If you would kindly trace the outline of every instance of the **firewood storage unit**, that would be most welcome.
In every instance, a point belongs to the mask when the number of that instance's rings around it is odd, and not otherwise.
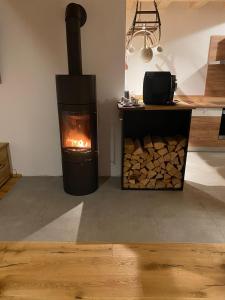
[[[183,190],[188,145],[192,111],[185,106],[183,109],[179,109],[168,107],[163,108],[162,105],[158,110],[156,106],[148,106],[140,108],[125,108],[119,107],[122,124],[122,170],[121,181],[122,189],[127,190]]]
[[[96,79],[95,75],[82,75],[81,40],[80,27],[84,25],[86,21],[86,13],[83,7],[74,3],[67,5],[66,14],[67,44],[68,54],[69,75],[57,75],[56,79],[59,117],[61,142],[62,161],[64,185],[65,192],[74,195],[86,195],[95,191],[98,187],[98,155],[97,132],[97,116],[96,93]]]

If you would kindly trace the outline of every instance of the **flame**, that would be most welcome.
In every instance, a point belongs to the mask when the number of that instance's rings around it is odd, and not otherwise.
[[[66,143],[68,146],[69,147],[84,148],[90,148],[90,143],[89,141],[81,140],[83,139],[78,140],[74,139],[69,139],[69,137],[66,141]]]
[[[72,135],[73,136],[69,135],[65,140],[65,142],[64,144],[66,148],[78,148],[82,149],[86,148],[87,149],[91,149],[91,141],[86,135],[80,134],[76,134],[76,136]]]

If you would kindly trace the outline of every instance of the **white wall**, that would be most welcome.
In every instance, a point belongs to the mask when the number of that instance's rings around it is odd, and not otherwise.
[[[8,141],[10,144],[14,169],[25,175],[61,175],[61,168],[60,147],[55,84],[55,74],[67,74],[66,44],[64,14],[65,7],[71,1],[63,0],[0,0],[0,70],[2,81],[0,88],[0,141]],[[77,2],[83,5],[87,11],[88,21],[82,30],[83,42],[83,57],[84,73],[97,74],[99,118],[100,170],[103,175],[114,174],[119,170],[119,123],[115,105],[112,101],[112,97],[120,97],[124,88],[124,47],[125,25],[125,0],[82,0]]]
[[[143,79],[145,71],[156,70],[168,70],[177,75],[179,88],[177,94],[203,94],[205,89],[206,67],[208,57],[209,43],[211,35],[225,35],[225,14],[224,3],[220,4],[209,4],[200,9],[190,9],[187,4],[171,4],[168,9],[160,11],[162,24],[162,39],[161,43],[164,49],[163,53],[155,56],[152,62],[147,64],[143,63],[140,59],[138,52],[135,55],[128,58],[129,69],[126,73],[126,88],[137,94],[142,94]],[[143,47],[140,39],[133,44],[138,48]],[[130,24],[133,15],[129,14],[127,20],[127,26]]]

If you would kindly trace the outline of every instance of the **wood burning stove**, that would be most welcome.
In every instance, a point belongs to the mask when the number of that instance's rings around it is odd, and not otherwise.
[[[85,195],[94,192],[98,187],[98,157],[97,134],[97,119],[96,96],[96,77],[93,75],[82,75],[81,41],[80,34],[80,27],[85,24],[87,16],[83,7],[74,3],[67,5],[66,14],[67,44],[68,54],[69,75],[57,75],[56,79],[59,119],[60,127],[61,145],[64,186],[65,191],[73,195]]]

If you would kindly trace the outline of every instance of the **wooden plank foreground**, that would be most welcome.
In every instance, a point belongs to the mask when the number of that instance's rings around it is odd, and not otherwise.
[[[167,299],[225,299],[225,244],[198,245],[188,244],[120,245],[79,245],[71,243],[0,243],[0,299],[11,300],[17,299],[24,300],[31,299],[40,300],[105,299],[109,300],[114,299],[128,300]]]

